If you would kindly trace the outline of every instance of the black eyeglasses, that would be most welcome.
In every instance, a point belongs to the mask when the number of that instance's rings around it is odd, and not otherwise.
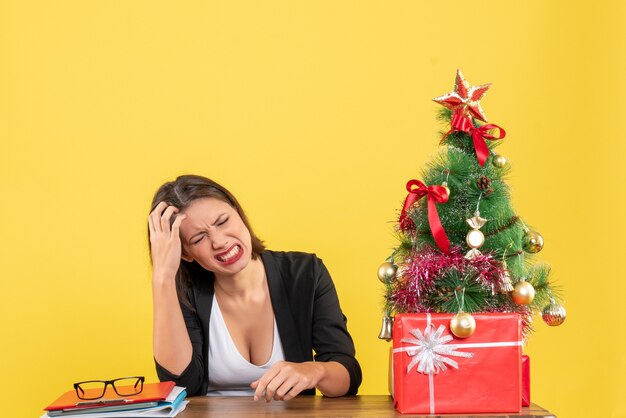
[[[93,380],[74,383],[74,388],[79,399],[88,400],[92,400],[102,398],[105,394],[108,385],[111,385],[113,389],[118,396],[132,396],[141,393],[143,389],[143,385],[145,380],[144,376],[135,376],[133,377],[126,377],[109,380]]]

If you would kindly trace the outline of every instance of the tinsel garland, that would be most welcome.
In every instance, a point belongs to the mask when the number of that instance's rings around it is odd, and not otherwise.
[[[402,277],[398,281],[390,297],[396,311],[400,313],[413,312],[432,312],[434,307],[424,305],[425,295],[430,292],[437,291],[436,281],[442,277],[443,272],[453,269],[463,274],[471,275],[473,279],[489,290],[499,290],[501,283],[501,278],[505,270],[500,262],[496,260],[489,254],[483,254],[471,260],[466,259],[464,251],[461,247],[456,246],[451,248],[449,253],[443,253],[435,249],[428,247],[412,251],[399,265]]]
[[[459,246],[453,246],[448,253],[443,253],[436,249],[426,246],[416,250],[412,250],[402,261],[398,260],[398,277],[390,286],[387,293],[387,301],[389,309],[399,313],[410,313],[443,312],[441,305],[431,301],[443,295],[442,282],[444,276],[452,271],[467,278],[468,282],[479,284],[490,297],[484,299],[479,309],[484,312],[516,312],[521,314],[523,333],[525,337],[531,332],[532,312],[529,307],[514,304],[507,295],[503,295],[498,292],[502,285],[502,278],[507,270],[501,262],[488,253],[483,254],[471,260],[465,258],[465,250]],[[464,289],[457,289],[460,294]]]

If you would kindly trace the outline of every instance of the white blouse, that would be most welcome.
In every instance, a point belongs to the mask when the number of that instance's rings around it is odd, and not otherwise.
[[[216,298],[214,295],[209,326],[210,337],[209,348],[209,380],[207,396],[254,396],[254,391],[249,384],[258,379],[275,363],[284,359],[284,353],[274,316],[273,343],[272,352],[268,361],[260,366],[255,365],[246,360],[240,353],[234,343],[227,328]]]

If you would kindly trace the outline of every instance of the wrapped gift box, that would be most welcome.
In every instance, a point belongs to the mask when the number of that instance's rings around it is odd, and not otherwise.
[[[522,355],[522,360],[521,364],[522,370],[522,390],[521,394],[522,398],[522,406],[530,406],[531,401],[530,400],[530,361],[528,355]]]
[[[395,408],[402,413],[426,414],[445,413],[492,413],[519,412],[521,408],[521,320],[518,314],[487,313],[473,315],[476,321],[476,330],[470,338],[459,339],[450,332],[449,324],[453,314],[400,314],[395,316],[393,334],[393,392]]]

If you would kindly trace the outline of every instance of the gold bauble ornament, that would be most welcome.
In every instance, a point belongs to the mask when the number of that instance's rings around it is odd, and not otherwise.
[[[395,281],[401,285],[405,285],[409,278],[409,276],[405,273],[407,269],[407,268],[402,266],[398,266],[396,272],[396,273],[393,279]]]
[[[495,167],[501,168],[505,166],[507,162],[506,158],[505,157],[498,154],[494,154],[493,157],[492,162]]]
[[[543,309],[542,314],[542,318],[547,325],[552,326],[559,326],[565,321],[566,317],[566,312],[565,308],[561,305],[556,303],[552,298],[550,304]]]
[[[456,337],[461,338],[466,338],[471,336],[475,332],[476,324],[475,320],[471,314],[464,312],[460,312],[451,318],[450,325],[450,330]]]
[[[519,282],[515,284],[514,289],[511,295],[514,302],[519,305],[527,305],[531,303],[535,296],[535,290],[533,286],[522,278]]]
[[[526,228],[522,243],[524,251],[531,253],[537,253],[543,249],[544,243],[543,237],[537,232],[527,229]]]
[[[393,280],[396,274],[397,270],[397,266],[390,262],[386,262],[381,264],[378,270],[378,277],[381,282],[386,284]]]

